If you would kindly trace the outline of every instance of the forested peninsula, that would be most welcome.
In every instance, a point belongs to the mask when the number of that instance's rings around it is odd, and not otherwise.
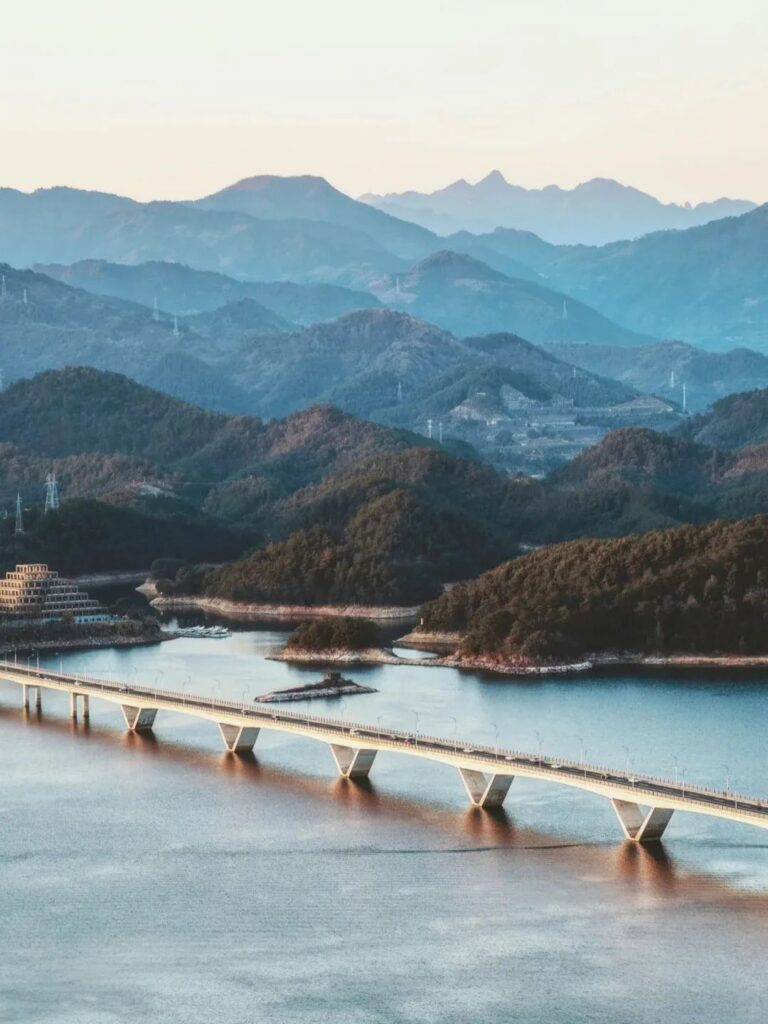
[[[735,522],[722,521],[607,540],[579,540],[540,549],[457,586],[422,609],[423,630],[429,633],[460,632],[464,637],[455,655],[464,664],[516,667],[616,659],[637,662],[655,658],[696,658],[700,656],[746,658],[768,655],[768,517],[760,516]]]

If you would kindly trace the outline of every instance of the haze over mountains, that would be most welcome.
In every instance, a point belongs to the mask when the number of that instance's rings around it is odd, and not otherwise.
[[[32,271],[18,271],[6,265],[1,267],[5,290],[0,301],[0,337],[6,381],[49,369],[81,364],[119,372],[211,409],[278,417],[316,402],[331,402],[355,414],[426,431],[427,408],[440,408],[447,416],[454,406],[492,389],[478,374],[501,367],[518,375],[504,379],[511,391],[549,402],[565,399],[580,405],[630,401],[638,392],[610,381],[561,362],[510,332],[495,332],[492,338],[474,336],[469,342],[431,323],[381,306],[375,298],[363,296],[361,303],[374,306],[302,328],[250,297],[241,298],[204,312],[180,316],[112,296],[88,292]],[[165,293],[187,302],[201,280],[201,301],[208,306],[213,295],[241,294],[238,282],[164,263],[133,267],[87,264],[74,266],[72,275],[92,285],[144,296],[157,284],[170,285]],[[325,313],[345,306],[355,294],[333,287],[279,284],[254,287],[253,293],[282,300],[286,312],[303,319],[322,306]],[[490,384],[497,389],[504,383],[499,376]]]
[[[768,352],[765,326],[768,297],[765,256],[768,234],[768,207],[753,208],[738,216],[721,216],[752,204],[717,203],[703,208],[665,207],[638,192],[599,182],[564,195],[609,195],[637,204],[637,223],[646,232],[660,222],[653,210],[675,213],[662,222],[681,225],[718,216],[704,225],[648,233],[634,240],[598,245],[555,245],[521,227],[497,227],[483,235],[460,230],[447,238],[344,195],[323,179],[307,175],[290,178],[264,175],[245,179],[210,196],[188,202],[138,202],[118,196],[66,188],[47,189],[28,194],[9,189],[0,190],[0,256],[14,266],[50,265],[50,272],[64,280],[147,304],[166,295],[168,312],[201,312],[237,298],[252,298],[291,323],[307,324],[376,304],[370,298],[432,318],[455,333],[497,330],[514,331],[536,342],[641,343],[650,339],[676,339],[717,351],[744,345]],[[275,284],[344,286],[351,293],[315,294],[315,304],[276,294]],[[454,273],[444,260],[441,294],[432,295],[438,254],[470,258],[468,274]],[[145,265],[146,281],[117,281],[120,272],[103,264]],[[223,276],[182,280],[186,273],[168,264]],[[511,187],[494,179],[484,187],[490,191]],[[560,296],[548,304],[536,285]],[[601,216],[590,206],[585,222],[598,223]],[[588,323],[577,324],[583,311],[577,304],[590,308]],[[493,271],[509,279],[501,289],[493,280]],[[560,211],[557,222],[568,225],[570,215]],[[418,283],[413,298],[403,284]],[[609,338],[599,316],[612,325]],[[430,271],[429,282],[421,281],[425,267]],[[568,301],[567,324],[561,314]],[[549,304],[549,316],[539,314]]]
[[[391,275],[371,283],[370,289],[383,303],[403,309],[461,335],[505,331],[518,334],[536,343],[557,342],[587,343],[602,340],[618,345],[642,343],[646,338],[609,321],[595,310],[556,291],[534,282],[511,278],[481,262],[465,255],[445,250],[430,256],[403,274]]]
[[[768,356],[746,348],[739,348],[726,352],[707,352],[682,342],[670,341],[632,348],[607,345],[546,345],[547,350],[564,361],[624,383],[640,392],[656,394],[682,405],[685,385],[685,404],[688,411],[700,411],[724,396],[754,388],[768,388]]]
[[[589,304],[630,329],[658,338],[674,338],[715,350],[746,345],[768,353],[768,203],[738,217],[730,217],[683,231],[656,232],[633,241],[615,243],[595,248],[580,246],[548,246],[524,233],[503,230],[482,238],[487,245],[494,242],[513,258],[524,259],[544,277],[549,285]]]
[[[596,178],[567,190],[553,184],[541,189],[528,189],[509,183],[498,169],[473,185],[462,179],[431,193],[407,192],[382,195],[366,194],[359,198],[378,209],[420,225],[442,235],[449,235],[458,231],[487,232],[499,227],[511,227],[532,232],[551,243],[600,245],[612,241],[635,238],[658,230],[683,229],[746,212],[757,205],[747,200],[724,198],[695,205],[664,204],[648,194],[610,179]]]

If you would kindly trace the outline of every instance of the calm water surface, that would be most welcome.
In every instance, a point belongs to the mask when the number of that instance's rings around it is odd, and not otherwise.
[[[0,1021],[60,1024],[263,1022],[566,1024],[763,1022],[768,1012],[768,832],[693,815],[675,815],[659,851],[623,844],[608,801],[562,787],[516,779],[500,816],[470,810],[455,770],[390,754],[379,754],[368,786],[337,779],[328,747],[309,740],[262,732],[252,759],[225,755],[215,726],[161,711],[152,739],[126,735],[117,708],[93,700],[90,726],[69,724],[66,695],[44,694],[43,716],[21,713],[18,687],[0,684]],[[379,692],[345,700],[298,703],[314,712],[453,736],[456,717],[461,738],[537,750],[539,732],[544,751],[623,767],[628,758],[638,771],[686,775],[692,781],[766,795],[768,678],[610,678],[512,683],[440,668],[377,666],[350,673]],[[69,654],[64,668],[245,700],[267,690],[316,677],[318,673],[264,660],[286,634],[250,629],[220,641],[183,639],[150,648]]]

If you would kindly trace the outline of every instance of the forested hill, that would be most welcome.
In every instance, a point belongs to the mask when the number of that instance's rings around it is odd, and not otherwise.
[[[693,417],[678,427],[676,433],[680,436],[723,449],[736,449],[768,442],[768,389],[757,389],[728,396],[714,403],[710,410]]]
[[[270,525],[281,523],[287,537],[224,568],[183,575],[175,589],[182,593],[254,603],[413,605],[438,594],[443,583],[469,577],[517,553],[516,513],[513,496],[521,485],[505,480],[491,469],[429,449],[414,448],[405,451],[380,454],[339,471],[271,506]],[[236,482],[226,500],[232,509],[240,492]]]
[[[178,469],[188,476],[198,474],[207,479],[224,479],[238,471],[250,470],[265,460],[300,460],[305,467],[312,462],[319,471],[380,452],[429,442],[405,431],[382,427],[352,417],[332,407],[311,407],[279,421],[264,422],[257,418],[228,416],[199,408],[142,385],[122,375],[82,366],[43,373],[29,380],[19,381],[7,388],[0,404],[0,440],[31,452],[57,457],[90,453],[118,453],[152,461],[163,469]]]
[[[545,548],[494,569],[473,582],[457,586],[422,610],[426,629],[434,631],[467,631],[460,651],[467,657],[486,657],[509,663],[520,659],[562,661],[595,654],[768,653],[768,516],[732,522],[722,521],[612,540],[581,540]]]

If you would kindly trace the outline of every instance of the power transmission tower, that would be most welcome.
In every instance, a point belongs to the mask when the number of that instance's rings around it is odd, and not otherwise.
[[[25,287],[23,290],[23,304],[26,306],[28,303],[28,295],[27,290]]]
[[[20,493],[17,492],[15,526],[15,535],[19,535],[24,534],[22,506]]]
[[[47,475],[45,485],[46,489],[45,506],[45,515],[52,511],[57,511],[60,507],[60,502],[58,490],[58,484],[55,476],[55,472],[52,472]]]
[[[153,312],[152,317],[155,322],[158,322],[160,318],[159,311],[157,296],[155,296],[153,302]]]
[[[442,444],[443,442],[443,424],[441,420],[438,424],[439,436],[439,443]]]
[[[4,301],[7,297],[7,293],[6,278],[4,273],[0,279],[0,300]]]
[[[433,433],[433,421],[431,418],[427,420],[428,435],[429,439],[432,439]]]
[[[401,381],[398,381],[397,388],[397,399],[398,403],[402,403],[403,395],[402,385]]]
[[[173,333],[173,337],[179,337],[178,319],[177,316],[174,316]]]

